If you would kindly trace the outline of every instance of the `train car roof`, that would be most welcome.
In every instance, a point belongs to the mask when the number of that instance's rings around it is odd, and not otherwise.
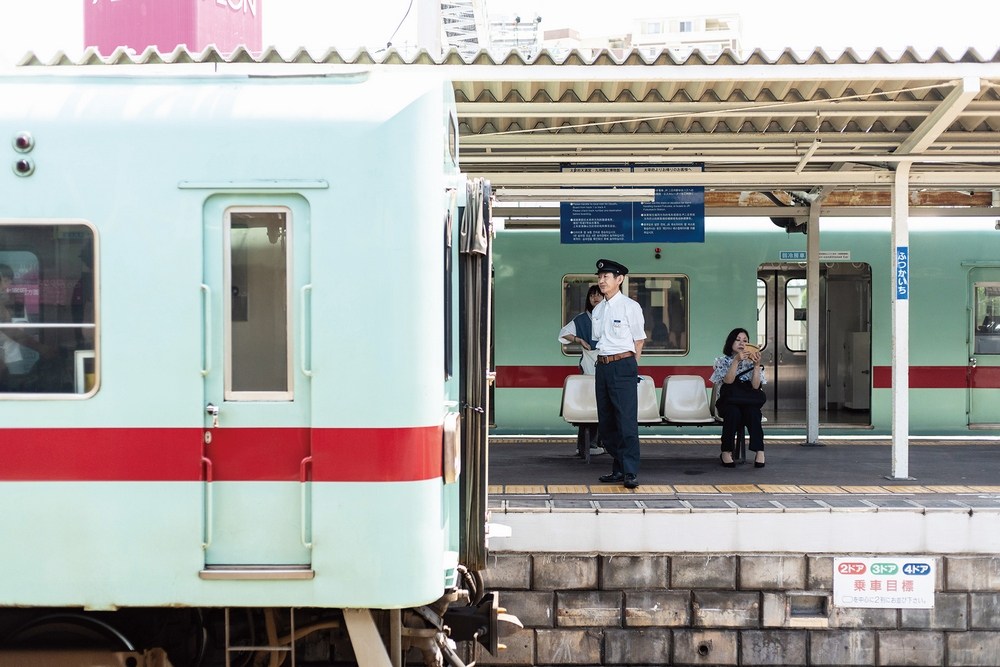
[[[105,59],[91,49],[75,60],[61,53],[46,62],[30,53],[20,62],[22,71],[49,64],[78,71],[125,71],[138,66],[165,73],[183,66],[214,72],[266,68],[290,73],[392,69],[430,73],[453,82],[460,121],[460,161],[466,174],[489,178],[502,196],[511,201],[532,189],[620,185],[703,185],[708,215],[807,216],[809,202],[822,197],[824,210],[841,209],[846,216],[887,215],[895,172],[901,164],[909,165],[910,210],[942,215],[997,215],[1000,187],[1000,52],[986,57],[971,49],[954,57],[941,48],[926,55],[910,48],[894,56],[881,49],[863,55],[849,49],[833,57],[819,49],[802,56],[789,49],[773,57],[759,50],[741,58],[729,50],[710,58],[696,50],[683,57],[665,52],[651,58],[637,52],[542,52],[530,58],[516,52],[498,55],[485,51],[464,56],[454,49],[435,59],[424,50],[407,55],[394,50],[345,54],[333,49],[318,57],[303,49],[285,55],[272,48],[256,55],[241,49],[226,55],[211,48],[196,54],[180,48],[170,53],[117,51]],[[599,168],[605,165],[629,165],[629,173]],[[697,172],[669,170],[680,165],[698,165]],[[640,174],[632,166],[655,167]]]

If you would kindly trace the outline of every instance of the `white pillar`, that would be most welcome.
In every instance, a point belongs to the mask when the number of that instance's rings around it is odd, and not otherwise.
[[[891,201],[891,256],[892,294],[891,302],[892,320],[892,344],[891,348],[892,364],[892,470],[889,479],[910,479],[908,471],[909,357],[908,337],[909,333],[909,294],[910,274],[908,220],[910,162],[900,162],[895,173]]]
[[[807,226],[807,371],[807,412],[806,416],[807,428],[806,446],[818,446],[819,397],[820,305],[820,274],[819,265],[820,237],[819,222],[821,206],[818,200],[810,204]]]

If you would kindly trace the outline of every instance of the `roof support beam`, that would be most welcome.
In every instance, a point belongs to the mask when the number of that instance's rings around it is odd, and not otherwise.
[[[489,179],[494,187],[537,187],[636,186],[641,187],[678,185],[716,187],[735,189],[780,189],[785,188],[805,190],[822,186],[873,186],[891,188],[896,180],[893,171],[866,171],[806,172],[796,173],[740,170],[712,172],[645,172],[623,173],[594,172],[576,173],[526,173],[476,172],[471,175]],[[935,172],[912,172],[909,182],[912,187],[935,188],[974,188],[979,187],[1000,188],[1000,171],[966,172]]]
[[[919,154],[928,149],[955,120],[970,102],[981,92],[981,81],[975,77],[963,77],[943,101],[899,147],[894,153],[901,155]]]

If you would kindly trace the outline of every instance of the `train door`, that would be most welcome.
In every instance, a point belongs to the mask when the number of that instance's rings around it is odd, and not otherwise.
[[[871,369],[871,274],[869,265],[835,261],[821,266],[820,275],[819,405],[821,424],[842,426],[870,426]],[[805,424],[807,404],[807,296],[805,267],[798,264],[773,263],[761,265],[758,271],[758,343],[763,347],[762,360],[768,376],[766,415],[773,423],[781,425]]]
[[[307,205],[296,197],[217,196],[207,200],[204,223],[204,304],[205,308],[204,361],[206,499],[205,504],[206,571],[266,565],[308,569],[310,558],[307,531],[307,481],[300,476],[310,455],[310,396],[308,342],[309,267],[308,254],[309,219]]]
[[[969,365],[967,371],[969,428],[1000,428],[1000,268],[974,268],[970,273],[972,331],[970,336]]]

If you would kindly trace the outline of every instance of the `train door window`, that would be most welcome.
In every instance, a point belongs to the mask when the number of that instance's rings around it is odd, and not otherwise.
[[[292,400],[291,353],[291,313],[289,293],[290,212],[287,208],[232,208],[227,210],[225,286],[226,294],[225,335],[226,347],[225,400]]]
[[[564,276],[562,288],[562,312],[561,323],[565,324],[570,322],[577,316],[586,310],[588,292],[591,286],[597,286],[596,275],[589,274]],[[570,356],[580,356],[582,347],[576,343],[562,345],[563,354]]]
[[[98,384],[95,343],[97,339],[94,238],[93,229],[83,224],[8,224],[0,226],[0,391],[3,395],[32,394],[80,395],[95,392]]]
[[[974,287],[974,354],[1000,354],[1000,283],[976,283]]]
[[[791,351],[805,351],[807,346],[807,324],[806,320],[807,304],[806,279],[800,278],[791,278],[785,284],[785,345]]]
[[[627,275],[627,294],[642,307],[645,324],[646,339],[642,349],[643,355],[683,355],[688,353],[688,278],[683,275],[652,275],[631,274]]]
[[[756,342],[759,348],[764,349],[766,345],[768,331],[767,330],[767,286],[764,280],[758,278],[756,282],[757,288],[757,329]]]

